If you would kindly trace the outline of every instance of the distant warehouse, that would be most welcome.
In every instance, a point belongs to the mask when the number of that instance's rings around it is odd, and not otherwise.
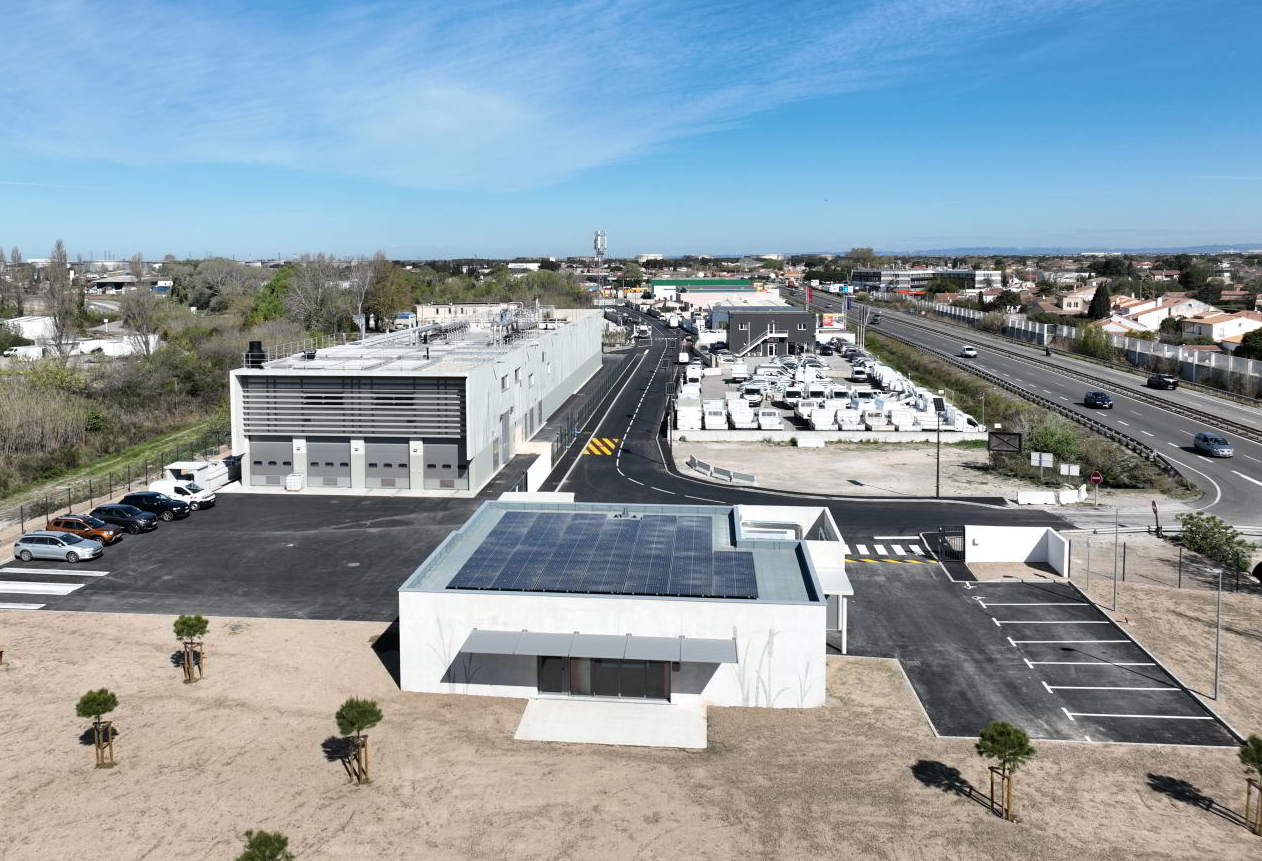
[[[242,484],[261,487],[297,484],[309,488],[386,488],[438,494],[481,489],[516,454],[519,444],[536,434],[551,415],[601,367],[601,313],[589,310],[488,309],[483,318],[418,326],[359,342],[281,356],[268,355],[257,342],[246,355],[245,367],[230,372],[233,450],[242,456]]]
[[[816,338],[816,321],[813,313],[794,307],[767,307],[732,305],[723,306],[715,305],[710,310],[710,328],[726,330],[727,347],[737,356],[763,356],[790,355],[814,350]]]

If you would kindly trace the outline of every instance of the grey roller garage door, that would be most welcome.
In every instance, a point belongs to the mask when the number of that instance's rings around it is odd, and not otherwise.
[[[365,483],[367,487],[394,488],[406,488],[410,487],[409,476],[409,447],[406,440],[366,440],[365,445]]]
[[[307,439],[308,459],[308,473],[307,484],[311,487],[349,487],[351,483],[350,448],[349,439],[322,439]]]
[[[251,437],[248,443],[250,467],[250,484],[255,485],[283,485],[285,476],[294,472],[292,461],[292,439],[287,439]]]
[[[464,443],[447,440],[431,440],[427,439],[423,441],[424,473],[424,487],[430,489],[468,489],[468,465],[465,458]]]

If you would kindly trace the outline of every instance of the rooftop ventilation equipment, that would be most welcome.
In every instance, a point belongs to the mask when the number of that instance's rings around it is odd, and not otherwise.
[[[250,341],[245,356],[245,368],[261,368],[268,357],[263,349],[261,341]]]

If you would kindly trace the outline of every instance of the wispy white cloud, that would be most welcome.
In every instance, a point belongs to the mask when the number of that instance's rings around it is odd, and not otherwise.
[[[129,164],[252,163],[357,176],[421,188],[499,190],[533,187],[643,154],[684,136],[734,127],[761,111],[808,98],[869,87],[971,52],[979,45],[1060,16],[1106,4],[1111,0],[873,0],[666,3],[652,0],[578,0],[532,3],[486,0],[447,4],[381,2],[335,8],[316,2],[269,8],[235,2],[174,3],[19,0],[4,13],[10,39],[0,57],[0,100],[20,121],[0,126],[0,152],[36,154],[46,158],[95,159]]]

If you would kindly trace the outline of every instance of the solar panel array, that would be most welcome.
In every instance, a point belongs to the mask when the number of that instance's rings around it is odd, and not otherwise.
[[[462,567],[446,588],[510,591],[755,599],[757,590],[753,557],[748,551],[713,549],[711,517],[647,515],[637,518],[613,518],[601,513],[505,512],[487,538]]]

